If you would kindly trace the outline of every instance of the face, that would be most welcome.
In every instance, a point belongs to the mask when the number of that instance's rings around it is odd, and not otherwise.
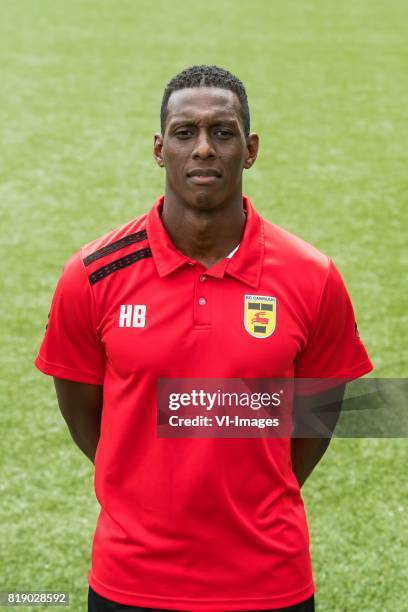
[[[255,161],[258,149],[258,138],[256,134],[245,135],[242,120],[240,102],[236,94],[229,90],[212,87],[177,89],[169,98],[166,124],[164,134],[155,134],[154,155],[158,164],[166,169],[166,194],[176,198],[183,203],[199,209],[215,208],[242,196],[242,174],[244,168],[250,168]]]

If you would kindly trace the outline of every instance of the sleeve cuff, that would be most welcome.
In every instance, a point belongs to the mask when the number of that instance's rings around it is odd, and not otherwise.
[[[315,378],[311,377],[299,378],[295,378],[295,388],[296,386],[295,396],[303,396],[317,394],[338,386],[343,385],[368,373],[373,370],[373,364],[369,358],[363,362],[347,370],[342,371],[328,377]]]
[[[51,363],[44,359],[38,354],[34,362],[35,367],[43,373],[52,376],[59,378],[88,384],[103,385],[103,378],[98,374],[79,370],[65,366]]]

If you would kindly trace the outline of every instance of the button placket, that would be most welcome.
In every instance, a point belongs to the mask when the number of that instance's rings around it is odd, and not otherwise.
[[[210,315],[210,284],[207,275],[201,273],[196,276],[194,292],[194,325],[198,326],[211,324]]]

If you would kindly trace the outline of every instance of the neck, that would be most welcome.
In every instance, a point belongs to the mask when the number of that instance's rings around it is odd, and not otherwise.
[[[243,208],[242,193],[224,204],[212,209],[197,208],[185,203],[166,190],[162,214],[162,221],[171,239],[177,248],[188,257],[201,263],[208,268],[227,256],[240,242],[244,230],[246,218]]]

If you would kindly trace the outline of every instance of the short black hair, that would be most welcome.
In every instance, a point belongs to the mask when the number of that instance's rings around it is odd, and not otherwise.
[[[246,91],[244,85],[238,78],[228,71],[215,65],[195,65],[185,69],[173,77],[166,86],[162,99],[160,115],[161,127],[162,134],[164,134],[167,114],[167,109],[169,97],[174,91],[186,88],[201,87],[218,87],[223,89],[227,89],[235,93],[240,101],[244,131],[246,135],[249,135],[250,129],[250,115]]]

